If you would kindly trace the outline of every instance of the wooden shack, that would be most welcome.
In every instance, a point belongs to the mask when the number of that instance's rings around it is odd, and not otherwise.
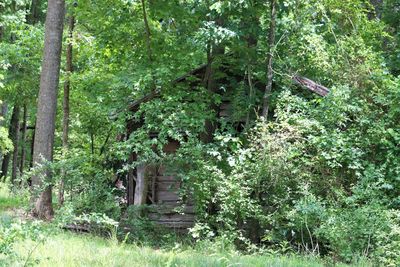
[[[169,170],[166,166],[150,164],[142,165],[130,170],[127,176],[127,205],[146,205],[149,207],[148,212],[148,216],[154,223],[178,232],[183,232],[194,225],[195,219],[195,215],[193,203],[191,199],[182,200],[179,194],[181,186],[181,182],[174,173]],[[195,77],[194,82],[197,83],[203,79],[207,68],[205,64],[177,79],[172,83],[181,83],[186,81],[190,77]],[[130,104],[129,109],[132,113],[137,112],[142,104],[160,96],[160,91],[153,91]],[[168,154],[175,153],[180,144],[177,140],[170,139],[163,149],[164,152]],[[128,121],[127,130],[127,136],[140,127],[141,123]],[[130,163],[135,162],[139,155],[133,153],[130,159]],[[157,133],[153,133],[149,138],[157,137]],[[191,86],[189,81],[188,86]]]
[[[151,220],[157,224],[180,232],[184,231],[194,225],[195,219],[195,208],[190,198],[182,201],[179,195],[179,190],[182,185],[180,180],[164,166],[147,164],[147,165],[142,164],[130,170],[126,178],[127,192],[127,205],[149,205],[150,211],[148,215]],[[207,78],[207,74],[209,65],[202,65],[183,76],[176,79],[173,83],[187,82],[188,86],[193,86],[192,82],[197,83],[204,82]],[[294,76],[293,81],[298,84],[307,88],[314,93],[324,96],[330,93],[328,89],[306,78]],[[151,100],[160,96],[160,91],[155,90],[130,104],[129,111],[133,113],[137,112],[141,104]],[[231,104],[225,100],[217,107],[217,116],[222,117],[229,117],[231,112]],[[179,147],[179,142],[171,139],[163,148],[164,152],[169,153],[174,153]],[[128,121],[127,131],[127,137],[142,125],[132,121]],[[130,163],[137,161],[138,155],[133,153],[130,159]],[[152,136],[148,138],[156,137],[157,133]],[[263,90],[263,86],[259,89]]]

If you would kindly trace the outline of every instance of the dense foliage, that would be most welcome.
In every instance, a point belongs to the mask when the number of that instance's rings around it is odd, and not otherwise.
[[[167,0],[151,1],[119,0],[69,1],[67,5],[67,18],[73,17],[77,23],[70,37],[65,26],[64,43],[73,46],[73,73],[65,71],[68,60],[62,57],[60,89],[67,80],[71,83],[68,146],[63,145],[63,94],[59,94],[54,161],[50,164],[53,175],[52,184],[58,193],[62,179],[66,204],[58,211],[59,217],[95,215],[99,218],[126,219],[126,177],[130,170],[142,163],[167,166],[182,182],[182,199],[194,198],[198,221],[190,232],[195,239],[225,239],[243,250],[262,249],[315,254],[349,262],[365,257],[378,264],[398,267],[400,259],[400,0],[276,0],[276,28],[272,28],[270,6],[274,1],[242,0]],[[5,120],[0,122],[0,153],[18,153],[16,166],[31,166],[37,101],[44,35],[45,1],[7,0],[0,3],[0,97]],[[273,59],[273,79],[269,117],[261,117],[267,79],[267,56],[271,50]],[[294,83],[292,78],[297,75],[307,77],[331,89],[327,97],[321,97]],[[144,232],[151,229],[139,211],[130,221],[133,226]],[[13,114],[17,108],[25,107],[26,115],[16,119],[20,135],[12,134]],[[163,148],[171,139],[179,142],[177,153],[167,154]],[[18,174],[21,181],[16,187],[28,184],[35,169]],[[201,66],[210,77],[208,81],[197,74],[187,75]],[[132,109],[128,107],[152,93],[156,95]],[[228,115],[220,116],[219,108],[229,102]],[[272,48],[267,36],[273,30],[277,39]],[[117,180],[124,180],[125,187],[114,187]],[[137,163],[130,160],[133,152],[139,155]],[[208,140],[203,138],[207,133],[213,137]],[[141,232],[136,235],[145,239]]]

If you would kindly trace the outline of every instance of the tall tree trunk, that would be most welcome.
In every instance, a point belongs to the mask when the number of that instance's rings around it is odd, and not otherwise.
[[[34,147],[35,131],[36,125],[36,121],[34,124],[34,129],[32,131],[31,145],[30,150],[30,160],[29,167],[32,168],[33,166],[33,161]]]
[[[213,46],[210,41],[207,48],[207,65],[203,82],[204,87],[212,94],[216,92],[216,88],[215,77],[214,79],[216,69],[213,67],[214,59],[214,54],[213,47],[215,46]],[[214,123],[210,120],[206,120],[205,123],[205,128],[204,132],[200,135],[200,139],[205,143],[209,143],[212,141],[214,132],[215,131],[215,127]],[[210,109],[215,111],[216,113],[218,108],[214,103],[210,105]]]
[[[33,167],[33,161],[34,147],[35,131],[36,125],[36,121],[34,124],[34,129],[32,131],[31,144],[30,149],[30,153],[29,168],[32,169]],[[27,183],[30,188],[32,185],[32,177],[28,177]]]
[[[10,139],[11,139],[14,146],[14,151],[13,155],[15,154],[15,150],[17,150],[18,149],[17,142],[16,138],[18,137],[18,133],[17,133],[19,126],[18,128],[19,120],[19,111],[20,109],[18,105],[16,104],[13,109],[13,111],[10,123],[9,132]],[[8,173],[9,164],[11,159],[11,154],[9,153],[5,155],[4,155],[3,159],[2,168],[2,172],[0,175],[5,180]]]
[[[12,118],[10,122],[10,127],[9,134],[13,143],[14,144],[15,144],[15,140],[14,136],[18,133],[15,133],[15,122],[14,120],[16,119],[18,124],[19,116],[19,107],[18,107],[16,103],[13,109],[13,113]],[[0,178],[3,177],[5,181],[8,171],[9,164],[11,157],[11,156],[9,153],[4,156],[2,164],[2,173],[0,174]],[[11,6],[11,10],[14,14],[16,11],[16,1],[14,0],[11,3],[10,8]],[[15,42],[16,36],[14,32],[12,32],[10,36],[10,42],[13,43]],[[16,66],[12,64],[11,69],[12,72],[16,72]],[[4,31],[4,27],[0,30]],[[16,118],[14,115],[18,115]],[[18,112],[18,114],[14,113]]]
[[[13,147],[14,145],[13,156],[12,170],[11,179],[11,183],[13,186],[17,177],[18,169],[18,161],[19,141],[20,123],[19,119],[20,115],[20,109],[19,105],[15,105],[14,109],[13,114],[15,113],[15,118],[12,118],[13,126]]]
[[[263,105],[262,116],[266,121],[267,119],[269,110],[270,102],[270,98],[272,89],[273,73],[273,59],[275,47],[275,42],[276,20],[276,1],[278,0],[271,0],[270,7],[270,13],[271,19],[270,17],[269,34],[268,41],[269,49],[267,57],[267,83],[264,94],[263,101]]]
[[[131,167],[128,172],[127,177],[127,205],[129,206],[134,204],[135,194],[135,189],[136,191],[135,184],[136,186],[135,179],[136,179],[134,174],[135,169]],[[130,165],[137,160],[136,154],[131,154],[128,163]]]
[[[207,89],[210,94],[215,94],[218,90],[218,85],[217,81],[215,77],[218,71],[219,66],[216,62],[216,60],[219,56],[224,55],[225,51],[224,45],[220,44],[216,45],[213,39],[208,41],[207,48],[207,64],[205,74],[203,81],[203,86]],[[205,120],[205,131],[200,135],[200,139],[205,143],[209,143],[212,142],[214,133],[216,128],[216,126],[213,121],[209,120]],[[213,21],[219,26],[224,26],[224,18],[218,17]],[[214,103],[210,104],[210,109],[214,111],[217,115],[219,111],[219,106]]]
[[[1,104],[0,115],[0,127],[2,127],[5,125],[4,121],[5,123],[5,118],[7,114],[8,110],[8,106],[6,102],[2,102]],[[0,150],[0,160],[1,160],[0,162],[2,162],[3,156]],[[1,172],[0,174],[0,179],[1,177]],[[1,38],[0,40],[1,42]]]
[[[145,0],[141,0],[142,5],[143,21],[145,26],[146,38],[146,45],[147,49],[148,57],[150,68],[152,79],[152,84],[151,84],[153,92],[155,89],[156,91],[156,80],[154,71],[153,60],[153,56],[151,44],[151,31],[149,26],[146,8],[146,2]]]
[[[70,93],[70,76],[73,71],[73,51],[72,40],[75,23],[75,19],[72,13],[69,18],[68,25],[68,40],[66,52],[66,77],[64,85],[63,108],[63,132],[62,139],[63,153],[65,153],[68,149],[69,123],[70,119],[70,107],[69,103]],[[63,168],[62,172],[59,191],[58,200],[60,206],[64,205],[64,192],[66,172]]]
[[[24,104],[23,111],[23,118],[22,129],[21,148],[20,174],[22,175],[24,171],[26,156],[26,143],[27,125],[27,106],[28,105]]]
[[[20,171],[21,175],[23,174],[25,166],[26,156],[26,146],[27,124],[27,106],[28,105],[24,104],[23,115],[22,137],[22,146],[20,164]],[[39,21],[40,13],[40,8],[41,0],[32,0],[31,3],[29,12],[27,14],[26,19],[29,24],[34,25]],[[31,158],[30,167],[32,167],[33,157],[33,151],[34,131],[32,137],[31,154]]]
[[[62,43],[63,24],[65,4],[65,0],[48,0],[48,5],[45,26],[45,33],[44,52],[40,82],[40,87],[38,99],[37,117],[35,130],[34,149],[33,162],[34,168],[53,160],[53,153],[55,124],[57,101],[60,67]],[[45,170],[41,170],[42,174],[35,174],[32,178],[33,188],[39,192],[33,196],[32,201],[34,204],[33,214],[39,218],[50,219],[53,217],[51,176],[50,170],[46,168]]]
[[[40,8],[41,0],[32,0],[31,3],[29,14],[27,17],[27,21],[32,25],[36,24],[39,20],[40,16]]]

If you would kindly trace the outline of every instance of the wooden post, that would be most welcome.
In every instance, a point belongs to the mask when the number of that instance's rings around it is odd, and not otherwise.
[[[136,169],[137,173],[136,178],[136,183],[134,199],[134,205],[142,205],[146,204],[147,195],[148,191],[148,183],[147,178],[145,174],[146,170],[146,165],[144,164],[139,164]]]
[[[135,179],[134,173],[134,169],[132,168],[130,168],[128,173],[127,176],[127,202],[128,206],[133,205],[134,203],[134,199],[135,183],[136,177]],[[136,157],[135,153],[134,155],[133,153],[130,157],[128,164],[130,164],[130,165],[135,161]]]

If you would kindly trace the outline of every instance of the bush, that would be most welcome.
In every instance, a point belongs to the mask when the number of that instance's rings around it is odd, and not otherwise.
[[[37,246],[30,248],[27,258],[22,258],[15,253],[14,248],[15,243],[28,239],[32,240],[38,244],[43,243],[48,235],[49,234],[45,232],[50,230],[50,228],[44,228],[41,223],[37,221],[33,222],[15,221],[11,221],[7,222],[0,222],[0,264],[9,265],[9,266],[16,262],[22,261],[29,264],[31,253]]]
[[[308,101],[284,91],[275,111],[276,121],[267,123],[261,120],[243,135],[235,136],[226,131],[217,133],[213,144],[183,143],[174,159],[174,165],[180,173],[185,189],[185,194],[194,196],[198,215],[198,223],[191,231],[198,238],[229,236],[239,247],[251,249],[251,242],[278,248],[288,243],[292,250],[323,255],[331,255],[336,259],[350,262],[367,256],[381,263],[397,264],[397,229],[392,209],[398,207],[398,157],[392,156],[398,153],[398,146],[394,145],[398,134],[392,123],[393,116],[398,116],[395,101],[391,99],[385,102],[385,108],[394,110],[388,118],[377,119],[374,109],[382,105],[382,99],[388,97],[377,91],[375,101],[365,102],[365,95],[359,94],[344,86],[333,89],[329,97],[317,102]],[[383,236],[391,236],[393,241],[388,240]],[[375,122],[380,125],[377,131]],[[384,252],[382,246],[390,251]],[[188,161],[193,164],[187,166]]]

